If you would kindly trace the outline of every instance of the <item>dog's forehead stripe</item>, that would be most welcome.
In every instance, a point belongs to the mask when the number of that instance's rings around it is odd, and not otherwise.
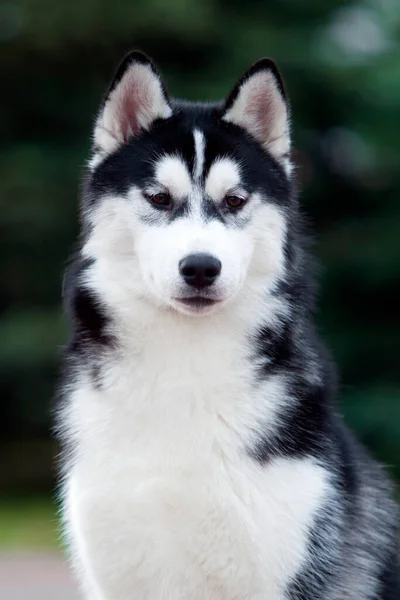
[[[233,160],[229,158],[219,158],[212,164],[205,182],[205,190],[207,195],[214,200],[221,200],[227,192],[239,186],[241,182],[239,165]]]
[[[195,149],[194,172],[194,176],[195,180],[199,180],[203,173],[205,161],[205,137],[203,133],[199,129],[195,129],[193,133],[194,139]]]
[[[155,177],[158,183],[170,191],[173,196],[180,199],[188,197],[192,190],[192,183],[190,174],[187,166],[184,160],[178,156],[166,155],[161,158],[156,164],[155,169]]]

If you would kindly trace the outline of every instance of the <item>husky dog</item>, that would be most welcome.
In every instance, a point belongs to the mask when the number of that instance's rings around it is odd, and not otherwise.
[[[171,100],[152,61],[135,51],[122,62],[95,122],[93,152],[84,186],[81,209],[82,233],[78,251],[66,279],[66,301],[72,324],[58,424],[64,445],[63,514],[71,554],[86,600],[400,600],[396,511],[389,482],[379,465],[371,460],[346,429],[334,406],[334,376],[328,356],[316,335],[312,320],[314,286],[305,233],[294,188],[290,149],[289,110],[280,76],[272,60],[262,58],[247,71],[224,102],[212,105]]]

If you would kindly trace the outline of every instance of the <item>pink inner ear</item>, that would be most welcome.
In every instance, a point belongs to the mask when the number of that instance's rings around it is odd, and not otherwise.
[[[136,81],[122,82],[122,89],[116,91],[118,98],[116,110],[116,124],[119,130],[118,132],[113,132],[116,137],[122,136],[124,142],[127,142],[130,137],[137,134],[143,124],[143,117],[149,114],[151,107],[150,89],[145,84],[141,84]]]
[[[282,102],[279,96],[279,92],[269,86],[262,85],[258,85],[251,93],[249,100],[248,110],[256,121],[261,133],[266,137],[268,136],[273,127],[279,111]]]
[[[98,119],[95,130],[95,143],[106,152],[112,151],[119,145],[127,143],[131,137],[135,136],[142,130],[146,130],[153,121],[158,118],[168,118],[172,112],[164,93],[162,84],[157,74],[147,65],[133,63],[111,92]]]
[[[139,86],[132,81],[124,85],[119,102],[118,113],[120,129],[124,142],[128,141],[129,137],[139,132],[139,113],[143,110],[143,106],[148,100],[145,89],[138,90]]]

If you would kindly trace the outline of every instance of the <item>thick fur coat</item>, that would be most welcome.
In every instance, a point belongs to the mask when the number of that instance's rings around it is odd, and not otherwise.
[[[349,434],[336,410],[333,368],[313,326],[313,270],[293,182],[288,104],[278,71],[271,60],[260,60],[242,77],[224,103],[194,104],[170,99],[152,61],[135,51],[122,64],[101,107],[95,126],[93,152],[88,165],[81,206],[82,232],[78,249],[65,279],[65,299],[72,326],[57,426],[63,445],[62,497],[65,533],[86,600],[400,600],[396,510],[388,477]]]

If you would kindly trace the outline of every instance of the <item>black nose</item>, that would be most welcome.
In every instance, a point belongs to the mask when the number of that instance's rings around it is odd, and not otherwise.
[[[196,288],[201,289],[205,287],[210,286],[215,282],[221,271],[221,262],[216,258],[208,254],[202,253],[189,255],[180,261],[179,266],[180,273],[187,284]]]

